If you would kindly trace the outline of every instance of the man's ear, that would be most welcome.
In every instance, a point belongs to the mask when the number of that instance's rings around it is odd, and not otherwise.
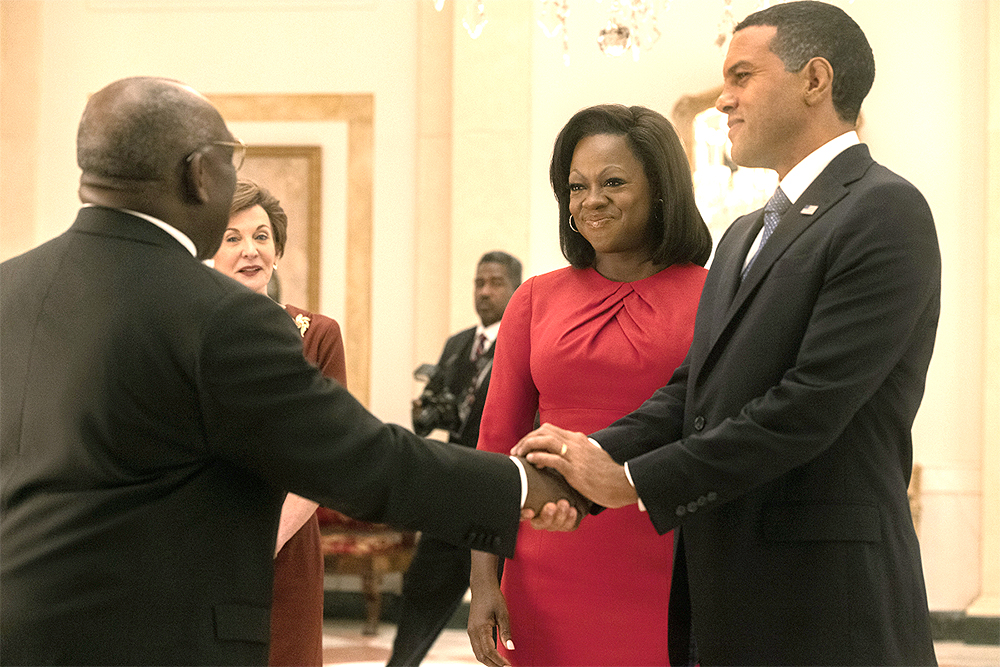
[[[209,194],[208,185],[209,174],[207,172],[207,165],[204,155],[197,151],[185,162],[184,179],[183,185],[185,197],[192,203],[203,204],[207,202]]]
[[[807,105],[813,106],[827,99],[832,100],[833,69],[829,61],[821,57],[813,57],[801,70],[805,83],[804,98]]]

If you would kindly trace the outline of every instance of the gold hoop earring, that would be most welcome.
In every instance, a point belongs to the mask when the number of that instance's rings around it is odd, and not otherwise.
[[[575,227],[575,222],[573,217],[571,214],[569,217],[568,223],[571,230],[577,233],[580,233],[576,226]]]

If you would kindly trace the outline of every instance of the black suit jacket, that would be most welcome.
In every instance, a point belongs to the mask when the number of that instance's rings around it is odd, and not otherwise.
[[[463,546],[512,555],[519,517],[519,472],[507,458],[424,440],[400,427],[379,422],[336,382],[325,378],[303,358],[301,337],[283,308],[195,260],[179,243],[154,225],[118,210],[84,207],[70,231],[32,251],[3,263],[0,275],[2,406],[0,413],[0,553],[2,660],[10,664],[266,664],[274,537],[285,489],[355,517],[423,531]]]
[[[912,465],[910,429],[923,392],[939,312],[940,256],[930,210],[915,187],[871,160],[866,146],[854,146],[835,158],[786,213],[741,285],[738,274],[761,223],[761,211],[737,219],[721,240],[701,297],[691,351],[672,379],[635,412],[593,436],[619,461],[624,461],[658,531],[681,527],[671,607],[671,661],[683,665],[688,642],[684,622],[692,623],[702,665],[933,664],[934,658],[920,558],[906,493]]]
[[[473,387],[473,398],[468,415],[457,430],[453,430],[449,435],[451,442],[474,448],[478,445],[479,427],[488,391],[495,345],[491,345],[476,364],[471,360],[472,350],[475,343],[477,327],[471,327],[455,334],[447,340],[437,366],[437,371],[428,381],[425,389],[438,393],[447,388],[459,401],[463,401],[467,391]]]

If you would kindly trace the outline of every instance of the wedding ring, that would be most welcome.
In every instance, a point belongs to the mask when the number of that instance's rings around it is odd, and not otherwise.
[[[560,455],[561,457],[565,457],[566,453],[567,453],[568,447],[566,443],[563,443],[561,448]]]

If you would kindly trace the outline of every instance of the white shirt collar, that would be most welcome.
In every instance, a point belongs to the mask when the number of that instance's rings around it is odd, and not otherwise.
[[[855,130],[851,130],[831,140],[808,155],[789,171],[779,185],[790,201],[794,203],[802,194],[805,190],[828,165],[832,160],[849,147],[861,143]]]
[[[476,335],[477,339],[480,334],[485,334],[487,341],[487,346],[491,345],[497,337],[500,325],[500,321],[499,321],[487,327],[483,327],[482,324],[477,325]]]
[[[126,209],[118,208],[115,209],[143,219],[157,226],[169,234],[185,247],[196,259],[197,257],[197,250],[195,245],[188,236],[174,227],[163,221],[147,214],[132,210]],[[82,207],[91,207],[96,205],[87,203]]]
[[[778,185],[793,204],[836,156],[851,146],[860,143],[857,133],[851,130],[833,139],[817,149],[807,156],[791,169]],[[744,261],[744,268],[751,261],[760,245],[764,231],[762,226]]]

